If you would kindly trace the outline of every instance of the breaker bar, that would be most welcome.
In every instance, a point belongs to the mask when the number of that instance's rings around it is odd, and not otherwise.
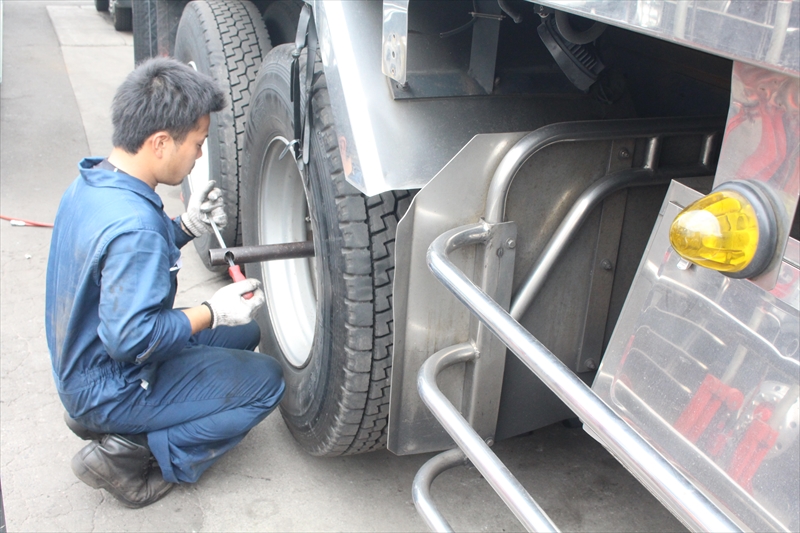
[[[209,249],[209,257],[211,266],[225,266],[229,264],[228,258],[232,259],[235,264],[241,264],[309,257],[315,256],[314,245],[313,241],[303,241],[299,242],[226,248]]]

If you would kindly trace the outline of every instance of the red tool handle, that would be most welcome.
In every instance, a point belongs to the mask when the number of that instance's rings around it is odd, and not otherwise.
[[[243,281],[246,279],[239,265],[233,265],[229,267],[228,272],[234,283],[235,282]],[[251,299],[253,296],[253,292],[248,292],[243,295],[243,298],[247,300]]]

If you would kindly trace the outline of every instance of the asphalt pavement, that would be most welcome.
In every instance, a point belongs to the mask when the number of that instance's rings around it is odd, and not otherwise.
[[[0,220],[0,480],[8,531],[426,531],[425,524],[417,514],[410,493],[415,472],[432,454],[401,457],[385,452],[329,459],[310,457],[298,447],[276,411],[193,485],[183,485],[152,506],[137,511],[124,508],[113,498],[78,481],[71,472],[69,461],[84,445],[62,422],[63,411],[53,383],[44,329],[45,273],[51,229],[15,226]],[[77,162],[87,155],[106,156],[111,148],[110,102],[117,86],[133,67],[132,34],[115,32],[107,14],[95,12],[93,2],[9,0],[4,1],[2,83],[0,87],[0,215],[40,222],[53,221],[61,194],[77,174]],[[496,445],[494,450],[564,531],[681,531],[682,526],[601,447],[580,429],[567,429],[559,424]],[[473,467],[463,467],[443,473],[433,485],[433,496],[456,531],[522,531],[522,527]],[[192,246],[185,247],[177,305],[196,305],[228,280],[204,269]],[[170,217],[182,213],[178,188],[158,188]]]

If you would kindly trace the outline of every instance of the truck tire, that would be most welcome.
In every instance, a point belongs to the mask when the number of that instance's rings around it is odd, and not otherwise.
[[[109,10],[109,0],[95,0],[95,5],[96,11],[101,12],[105,12]]]
[[[212,114],[208,138],[203,148],[203,156],[197,161],[191,174],[182,184],[183,202],[188,203],[191,193],[209,179],[214,179],[223,193],[228,223],[221,231],[227,246],[233,246],[241,242],[240,213],[240,172],[243,161],[244,138],[246,115],[251,93],[261,61],[271,48],[270,41],[259,12],[252,3],[217,0],[191,1],[184,9],[177,32],[175,48],[175,57],[215,79],[227,93],[227,106],[222,111]],[[195,248],[209,271],[220,271],[225,269],[209,266],[208,248],[218,248],[215,236],[209,234],[194,239]]]
[[[111,10],[113,24],[116,31],[132,31],[132,8],[128,7],[120,7],[116,6]]]
[[[251,103],[246,139],[244,241],[246,245],[279,243],[313,238],[316,258],[246,264],[247,275],[262,280],[268,303],[257,317],[262,331],[261,351],[276,356],[282,363],[287,390],[280,406],[285,421],[299,444],[312,455],[329,456],[358,453],[385,448],[393,341],[391,304],[394,267],[394,239],[397,222],[410,204],[412,192],[395,191],[367,198],[345,180],[325,79],[318,60],[311,91],[312,131],[310,137],[310,159],[305,178],[299,171],[291,151],[279,157],[293,137],[293,105],[290,99],[290,71],[292,44],[277,46],[264,60]],[[305,53],[300,65],[301,87],[305,87]]]
[[[294,42],[300,13],[304,4],[303,0],[275,0],[264,10],[263,19],[270,36],[273,46]]]
[[[132,3],[133,28],[134,50],[134,64],[137,65],[145,60],[158,55],[157,30],[155,7],[155,0],[138,0]]]

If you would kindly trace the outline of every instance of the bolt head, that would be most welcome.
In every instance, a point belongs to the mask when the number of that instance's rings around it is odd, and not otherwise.
[[[516,245],[516,241],[513,239],[508,239],[506,242],[507,247],[510,249],[514,249]]]
[[[618,155],[619,159],[625,160],[630,158],[631,156],[630,152],[627,148],[623,148],[619,150]]]

